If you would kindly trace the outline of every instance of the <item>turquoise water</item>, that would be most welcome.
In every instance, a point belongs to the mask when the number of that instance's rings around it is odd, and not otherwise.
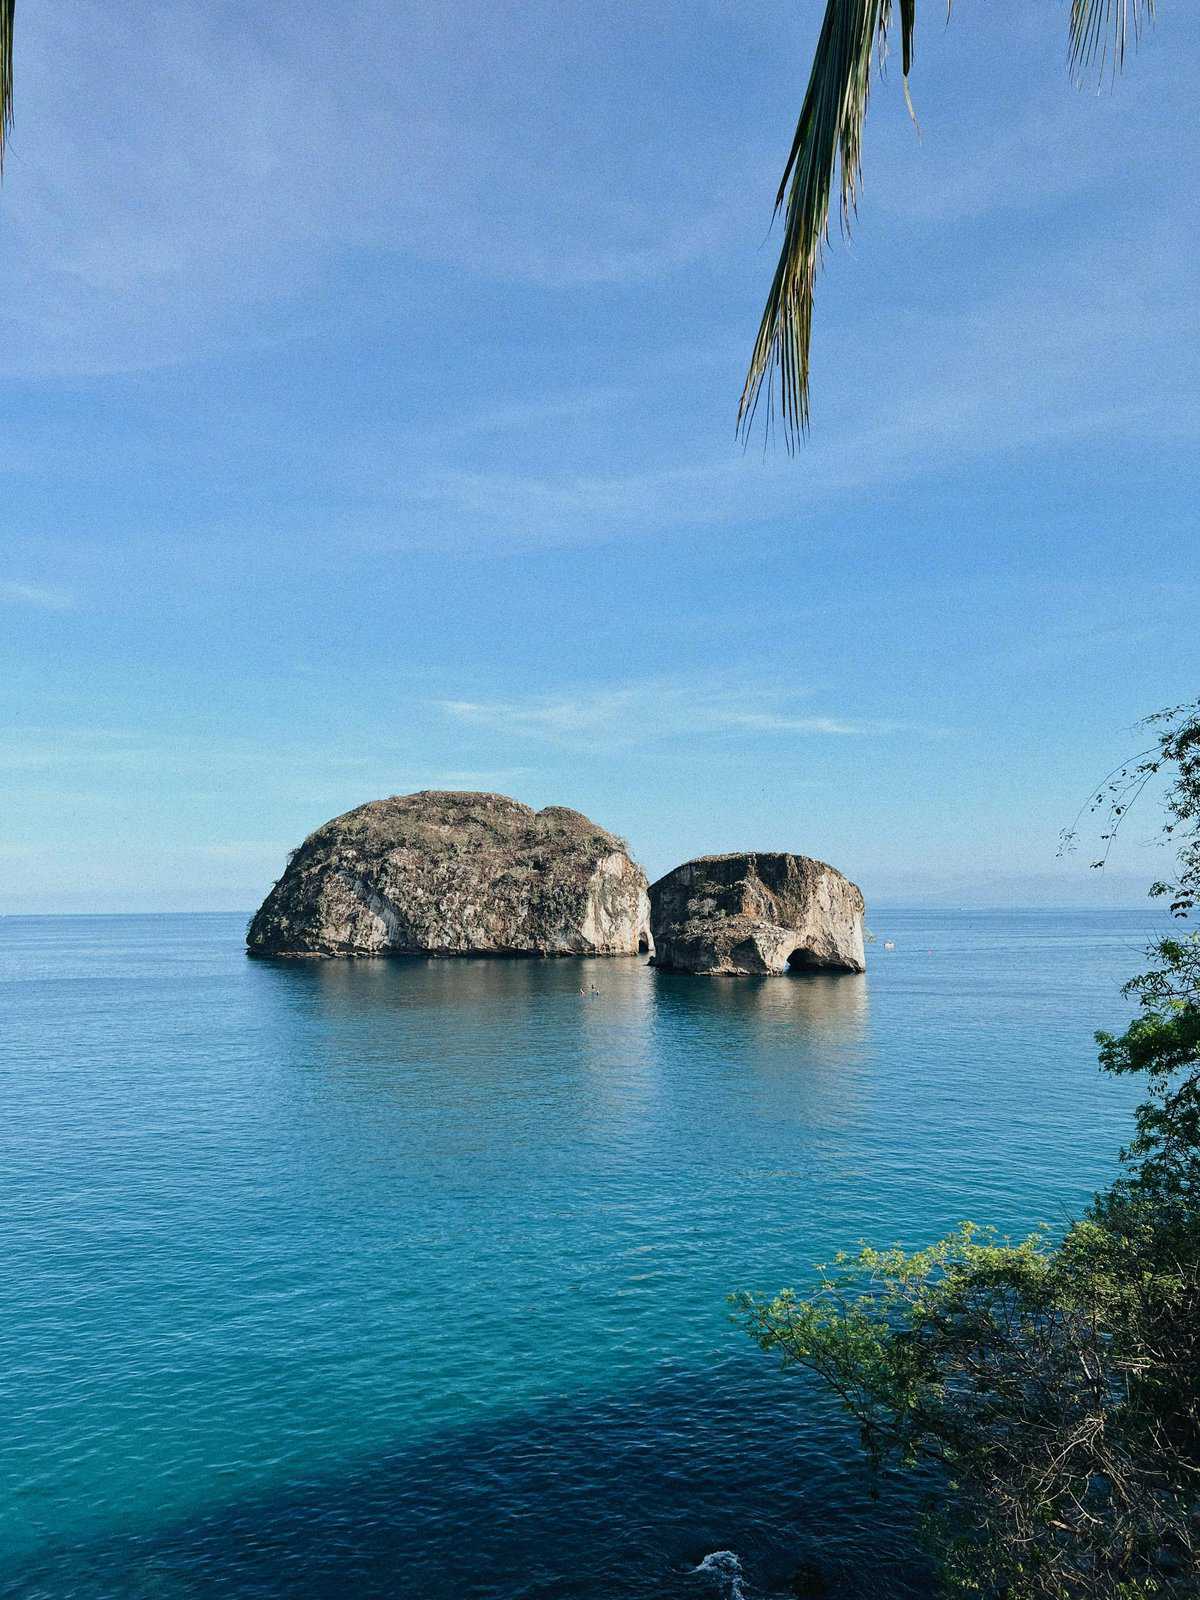
[[[706,981],[658,974],[639,961],[263,963],[244,958],[237,916],[0,919],[0,1084],[4,1113],[4,1271],[0,1289],[0,1595],[28,1600],[218,1597],[689,1597],[785,1594],[798,1565],[817,1563],[843,1596],[923,1593],[900,1490],[875,1500],[843,1424],[803,1378],[782,1379],[727,1320],[726,1293],[803,1281],[812,1263],[856,1238],[919,1243],[967,1215],[1013,1229],[1065,1219],[1111,1171],[1137,1087],[1098,1075],[1091,1032],[1127,1014],[1118,990],[1156,926],[1150,913],[880,913],[868,976]]]

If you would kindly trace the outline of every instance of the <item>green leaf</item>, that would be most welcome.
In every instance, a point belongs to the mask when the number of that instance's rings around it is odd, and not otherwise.
[[[8,134],[11,128],[13,112],[13,32],[16,0],[0,0],[0,171],[2,173]]]
[[[840,165],[841,224],[847,229],[858,192],[862,132],[869,92],[873,51],[886,42],[892,0],[828,0],[800,115],[775,202],[775,212],[784,211],[784,236],[780,256],[765,306],[739,406],[738,427],[744,438],[752,426],[765,383],[768,403],[768,428],[776,399],[789,447],[807,430],[809,418],[809,359],[815,277],[827,232],[834,176]],[[906,61],[911,55],[914,0],[904,0],[901,9]]]

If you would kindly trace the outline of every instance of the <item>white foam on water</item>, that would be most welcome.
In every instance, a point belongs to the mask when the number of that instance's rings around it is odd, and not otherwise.
[[[708,1574],[716,1577],[722,1586],[720,1591],[725,1600],[746,1600],[742,1580],[742,1564],[736,1553],[728,1550],[710,1552],[692,1571],[696,1574]]]

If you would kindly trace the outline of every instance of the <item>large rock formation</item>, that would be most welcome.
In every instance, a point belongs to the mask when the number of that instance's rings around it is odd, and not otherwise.
[[[859,889],[827,863],[789,853],[740,853],[701,857],[677,867],[650,887],[651,917],[656,965],[672,970],[705,974],[780,974],[789,969],[827,969],[855,972],[865,971],[863,924],[864,900]]]
[[[303,842],[250,924],[247,945],[253,955],[632,955],[650,947],[646,876],[630,857],[624,843],[576,811],[556,806],[539,811],[496,794],[427,791],[368,803],[326,823]]]

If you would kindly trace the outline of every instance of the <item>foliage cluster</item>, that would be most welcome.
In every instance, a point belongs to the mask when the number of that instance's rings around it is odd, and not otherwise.
[[[1139,1012],[1122,1035],[1097,1034],[1105,1070],[1146,1074],[1148,1091],[1118,1178],[1056,1244],[1042,1229],[1016,1244],[968,1224],[924,1251],[864,1249],[821,1270],[814,1290],[735,1298],[739,1313],[761,1348],[823,1379],[858,1425],[863,1444],[878,1467],[932,1465],[937,1488],[927,1521],[948,1593],[1008,1600],[1162,1600],[1200,1593],[1200,939],[1194,934],[1162,939],[1150,948],[1155,965],[1125,986]],[[1166,832],[1179,861],[1175,883],[1155,885],[1181,919],[1194,908],[1200,888],[1200,706],[1200,701],[1153,718],[1155,747],[1108,779],[1094,798],[1116,832],[1132,798],[1158,773],[1168,777]]]

